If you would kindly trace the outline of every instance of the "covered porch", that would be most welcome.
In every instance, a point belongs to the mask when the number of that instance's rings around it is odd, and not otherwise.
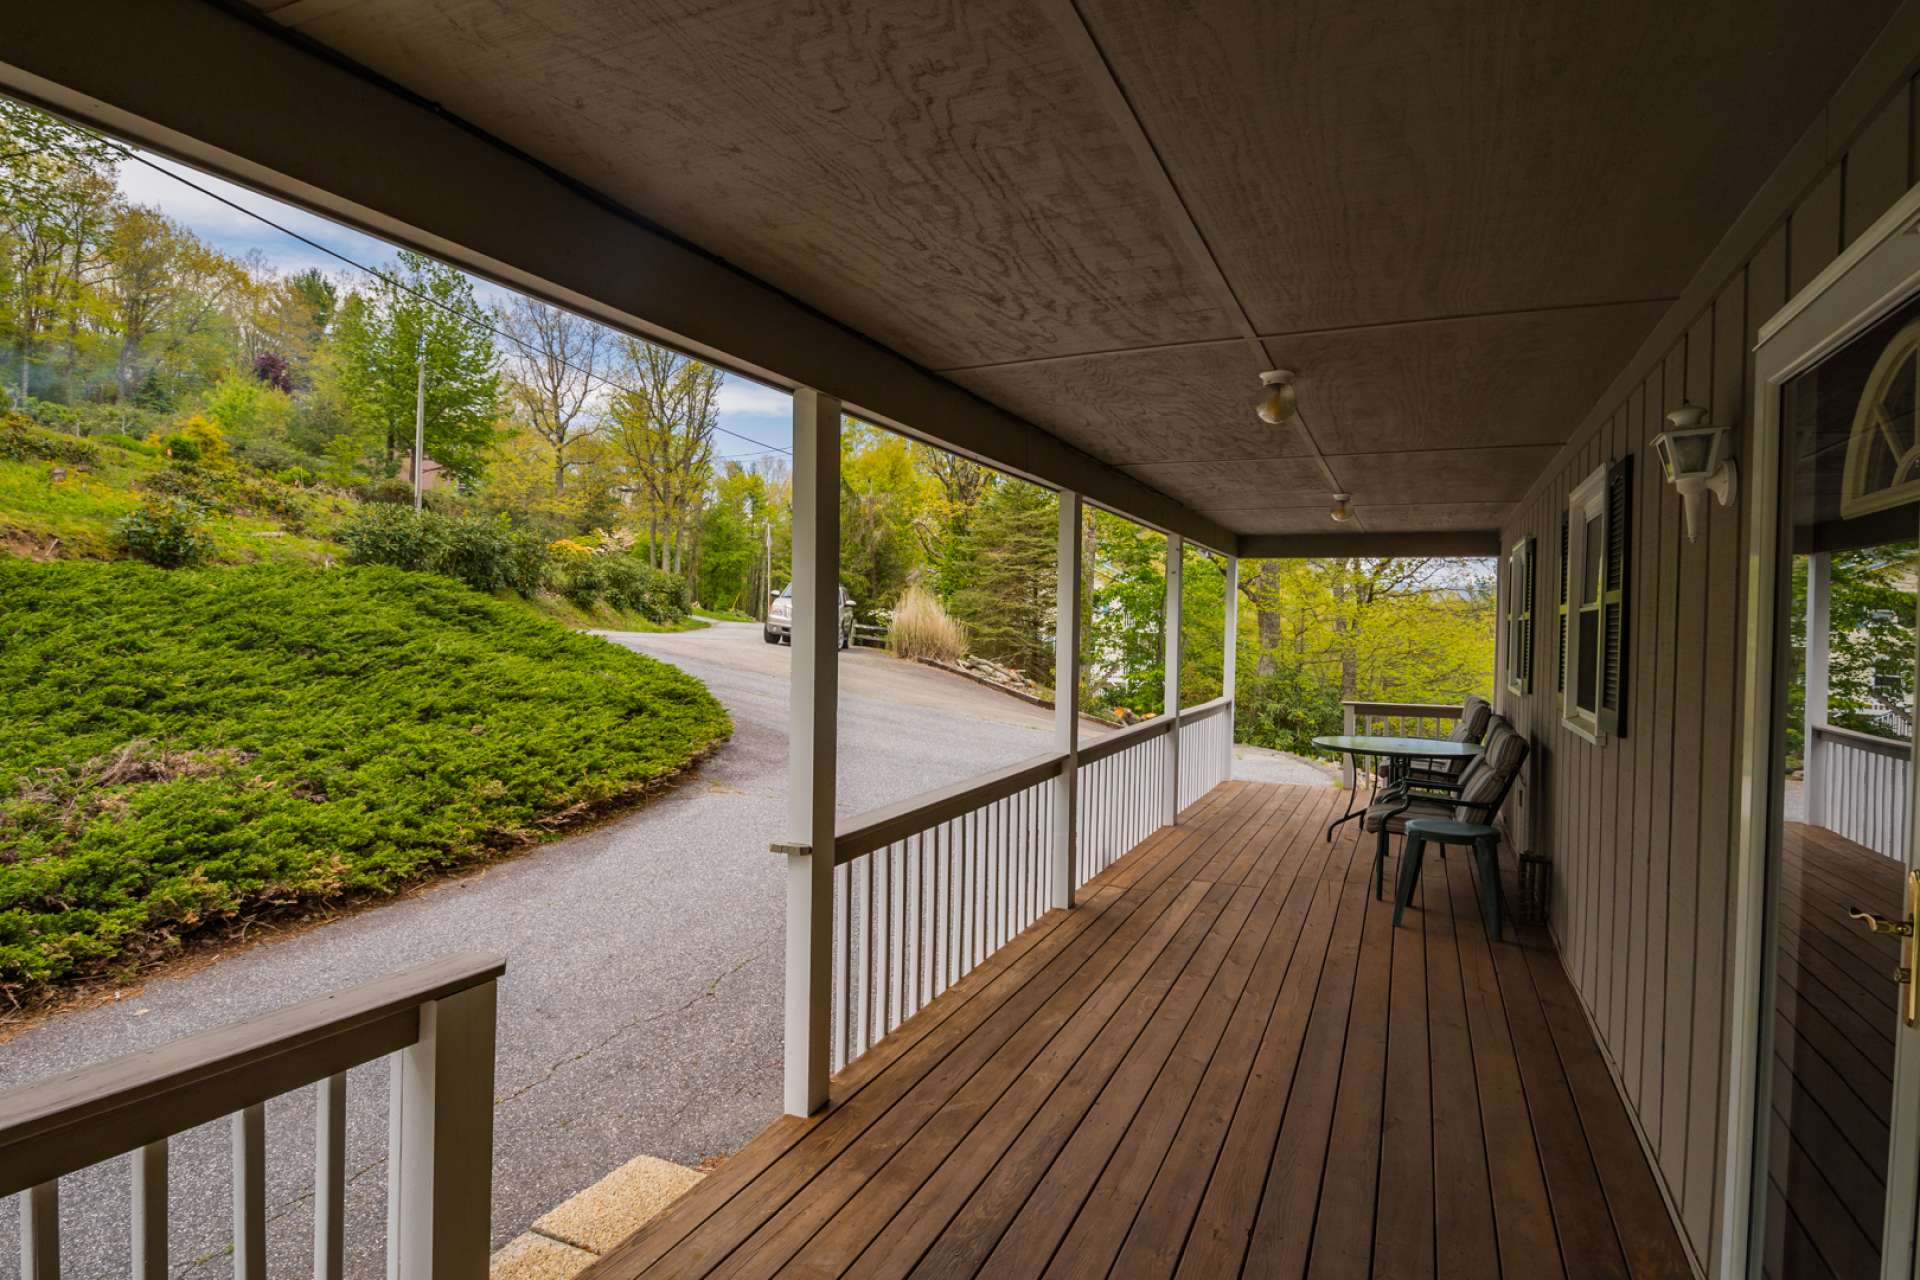
[[[1426,860],[1416,905],[1398,930],[1370,890],[1373,842],[1349,824],[1329,843],[1325,825],[1342,807],[1339,791],[1229,781],[1213,788],[1083,886],[1076,910],[1048,912],[833,1077],[829,1105],[811,1116],[783,1118],[589,1272],[593,1277],[808,1275],[1245,1275],[1686,1276],[1689,1265],[1574,993],[1542,930],[1491,940],[1479,916],[1469,857]]]
[[[792,394],[795,613],[789,822],[767,835],[786,861],[784,1116],[594,1269],[594,1275],[1748,1275],[1740,1059],[1725,900],[1733,883],[1740,683],[1742,510],[1688,541],[1648,448],[1666,409],[1689,402],[1740,422],[1756,332],[1913,183],[1920,4],[1764,2],[1736,23],[1706,7],[1489,7],[1485,22],[1430,3],[1399,13],[1228,3],[1181,15],[1134,1],[962,6],[377,3],[372,0],[115,1],[25,14],[0,60],[1,90]],[[1488,937],[1469,858],[1429,859],[1405,923],[1371,895],[1372,842],[1351,823],[1322,838],[1342,795],[1232,781],[1236,648],[1225,645],[1221,699],[1180,707],[1180,553],[1188,542],[1223,558],[1229,637],[1241,558],[1506,555],[1499,704],[1539,751],[1506,816],[1513,841],[1555,861],[1554,929]],[[341,1276],[346,1069],[391,1057],[388,1261],[393,1274],[474,1279],[488,1265],[496,957],[465,956],[18,1092],[0,1106],[0,1192],[21,1192],[23,1273],[59,1275],[60,1179],[87,1164],[130,1155],[134,1275],[167,1274],[167,1141],[188,1126],[232,1117],[235,1275],[265,1275],[265,1102],[313,1086],[315,1274]],[[1057,722],[1048,753],[850,820],[835,796],[839,433],[850,415],[1046,485],[1058,498]],[[1570,726],[1550,636],[1568,492],[1636,452],[1633,729]],[[1080,511],[1093,505],[1166,535],[1165,716],[1092,742],[1079,733]],[[1793,1220],[1822,1243],[1853,1228],[1811,1208]]]

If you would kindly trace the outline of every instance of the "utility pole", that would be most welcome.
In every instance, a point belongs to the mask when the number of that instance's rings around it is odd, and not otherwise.
[[[417,360],[416,424],[412,469],[413,473],[414,507],[417,512],[423,508],[424,421],[425,409],[426,372],[425,360],[426,342],[425,316],[423,312]]]
[[[771,541],[770,512],[763,512],[763,529],[765,541],[765,565],[761,608],[763,620],[769,616],[771,603],[773,595],[771,587]]]

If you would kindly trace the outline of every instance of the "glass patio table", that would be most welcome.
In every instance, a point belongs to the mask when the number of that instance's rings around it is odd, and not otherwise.
[[[1312,738],[1313,745],[1352,756],[1386,761],[1388,786],[1407,777],[1415,761],[1469,760],[1484,750],[1480,744],[1419,737],[1356,735],[1325,735]],[[1353,796],[1358,786],[1348,792],[1346,812],[1328,826],[1327,837],[1330,841],[1335,829],[1344,822],[1363,816],[1364,810],[1357,812],[1353,809]],[[1370,763],[1367,770],[1370,776],[1375,772]]]

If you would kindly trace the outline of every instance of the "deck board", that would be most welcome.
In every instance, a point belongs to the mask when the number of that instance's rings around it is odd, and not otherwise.
[[[1558,961],[1539,937],[1487,939],[1467,857],[1430,858],[1402,928],[1391,928],[1391,903],[1372,898],[1372,846],[1351,823],[1323,839],[1342,797],[1330,790],[1233,783],[1218,788],[1086,886],[1074,911],[1053,911],[835,1078],[829,1108],[806,1120],[782,1119],[589,1272],[596,1280],[733,1276],[1517,1276],[1568,1275],[1685,1275],[1685,1258]]]
[[[1769,1275],[1841,1276],[1877,1273],[1891,1102],[1897,986],[1887,978],[1899,955],[1895,940],[1869,934],[1846,919],[1851,906],[1894,917],[1904,914],[1902,872],[1900,865],[1819,827],[1789,822],[1784,830],[1777,941],[1769,1202],[1782,1219],[1770,1228],[1764,1267]]]

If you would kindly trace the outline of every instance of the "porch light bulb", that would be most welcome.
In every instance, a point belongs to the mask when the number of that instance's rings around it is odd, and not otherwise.
[[[1271,370],[1260,375],[1263,390],[1254,407],[1258,418],[1272,425],[1282,425],[1293,417],[1296,409],[1296,397],[1291,370]]]
[[[1329,514],[1334,521],[1344,523],[1352,517],[1351,495],[1346,493],[1334,494],[1334,502]]]
[[[1711,424],[1706,409],[1685,401],[1680,407],[1665,414],[1669,427],[1652,442],[1666,479],[1682,497],[1688,541],[1696,540],[1701,503],[1709,492],[1724,506],[1731,505],[1737,495],[1737,467],[1728,455],[1728,428]]]

